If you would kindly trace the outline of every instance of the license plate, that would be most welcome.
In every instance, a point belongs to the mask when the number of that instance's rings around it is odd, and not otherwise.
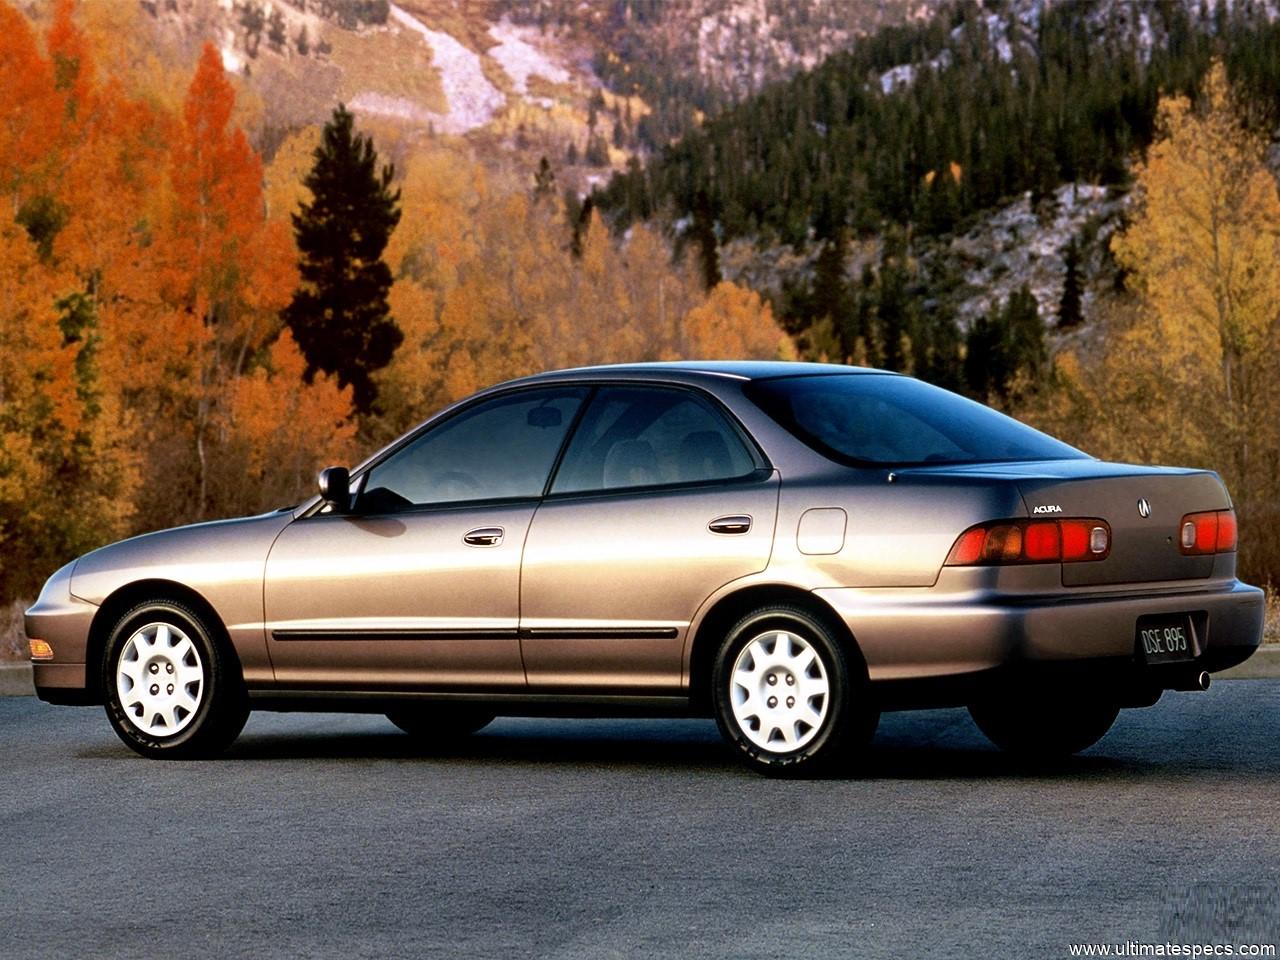
[[[1194,659],[1198,653],[1195,631],[1190,614],[1144,616],[1138,619],[1136,644],[1139,657],[1149,664],[1185,661]]]

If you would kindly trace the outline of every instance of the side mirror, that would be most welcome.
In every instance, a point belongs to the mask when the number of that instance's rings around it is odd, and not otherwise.
[[[321,471],[318,478],[319,493],[324,501],[345,512],[349,507],[350,503],[348,470],[344,467],[331,466]]]

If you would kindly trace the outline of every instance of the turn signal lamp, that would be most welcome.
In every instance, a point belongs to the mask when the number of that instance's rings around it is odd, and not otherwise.
[[[46,641],[42,639],[29,639],[30,656],[32,660],[49,660],[53,658],[54,654],[51,645]]]
[[[1105,521],[1094,519],[1063,519],[1050,521],[1002,521],[978,525],[964,532],[955,543],[946,561],[947,566],[955,566],[1077,562],[1103,560],[1110,554],[1111,532]]]

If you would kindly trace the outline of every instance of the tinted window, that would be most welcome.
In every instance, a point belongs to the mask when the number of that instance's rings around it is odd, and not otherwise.
[[[839,461],[873,465],[899,465],[1086,458],[1082,452],[985,406],[912,378],[880,374],[852,374],[778,378],[753,382],[748,388],[749,396],[774,419],[815,449]]]
[[[361,513],[379,513],[402,509],[408,506],[506,498],[529,498],[541,496],[556,456],[587,390],[579,388],[521,392],[480,403],[454,416],[429,431],[372,469],[356,505]]]
[[[553,486],[553,493],[575,492],[703,482],[741,477],[752,473],[756,465],[736,431],[709,403],[690,393],[670,388],[602,388],[590,405],[569,448]]]

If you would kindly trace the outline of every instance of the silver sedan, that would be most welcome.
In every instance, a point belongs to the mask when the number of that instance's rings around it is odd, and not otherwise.
[[[122,741],[147,757],[205,757],[232,742],[252,709],[376,711],[429,744],[469,735],[498,715],[713,714],[732,749],[751,767],[770,774],[804,774],[854,764],[883,710],[964,704],[996,745],[1024,753],[1070,754],[1098,741],[1123,709],[1153,704],[1165,690],[1203,690],[1211,673],[1245,660],[1261,640],[1263,593],[1235,579],[1237,525],[1228,492],[1212,471],[1104,463],[986,407],[903,375],[821,364],[688,362],[564,370],[502,384],[452,406],[353,469],[327,468],[312,500],[274,513],[156,532],[93,551],[54,573],[26,617],[39,696],[57,704],[101,703]]]

